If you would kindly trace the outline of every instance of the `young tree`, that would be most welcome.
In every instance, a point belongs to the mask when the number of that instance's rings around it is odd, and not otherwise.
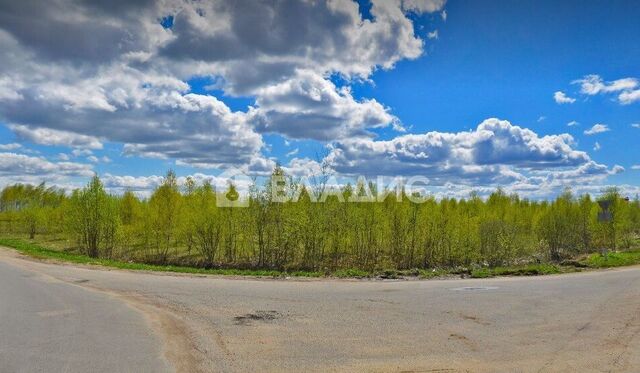
[[[155,238],[154,248],[154,260],[162,263],[166,263],[168,259],[170,251],[177,247],[175,240],[177,235],[178,225],[178,218],[180,211],[182,201],[178,186],[176,174],[173,170],[169,170],[166,175],[162,183],[153,193],[149,201],[149,205],[152,227]]]
[[[220,212],[216,205],[216,195],[210,183],[207,182],[194,193],[194,199],[197,203],[198,207],[193,216],[193,226],[195,242],[196,247],[203,259],[205,267],[210,267],[214,265],[219,246],[222,239],[222,224]]]
[[[110,256],[115,245],[119,224],[119,219],[115,199],[107,195],[105,191],[102,183],[97,175],[94,175],[89,183],[84,189],[74,192],[71,198],[71,210],[69,213],[71,220],[71,229],[86,254],[91,257],[98,257],[102,254],[106,256]]]

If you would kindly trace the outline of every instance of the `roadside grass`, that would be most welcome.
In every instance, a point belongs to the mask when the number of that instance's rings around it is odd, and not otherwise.
[[[545,275],[562,273],[575,272],[580,269],[572,266],[561,266],[553,264],[530,264],[528,265],[490,268],[486,267],[475,269],[471,272],[471,278],[484,278],[500,276],[526,276]]]
[[[576,272],[588,268],[603,268],[624,266],[640,264],[640,250],[610,253],[606,259],[600,254],[592,254],[575,265],[548,264],[548,263],[498,267],[484,267],[472,269],[461,268],[441,269],[380,270],[372,271],[367,271],[359,269],[343,269],[332,272],[308,271],[294,271],[290,272],[266,269],[203,268],[171,265],[161,265],[122,261],[100,258],[92,258],[85,255],[66,251],[60,248],[51,249],[23,239],[15,238],[0,238],[0,245],[12,248],[23,254],[39,259],[47,259],[70,263],[101,266],[120,269],[193,274],[239,276],[282,278],[287,277],[299,277],[372,278],[386,279],[417,278],[423,279],[458,276],[476,278],[487,278],[501,276],[532,276]]]
[[[114,268],[122,269],[195,274],[222,275],[244,276],[267,277],[282,277],[286,276],[307,277],[321,277],[323,273],[315,272],[297,271],[289,273],[275,270],[226,269],[208,269],[202,268],[167,265],[159,265],[131,262],[126,262],[109,259],[95,258],[91,258],[85,255],[50,249],[28,242],[18,239],[0,238],[0,245],[13,248],[23,254],[40,259],[50,259],[78,264],[97,265]]]
[[[592,254],[588,256],[584,262],[589,268],[605,268],[625,266],[640,264],[640,250],[632,250],[634,251],[615,252],[609,253],[606,258],[600,254]]]

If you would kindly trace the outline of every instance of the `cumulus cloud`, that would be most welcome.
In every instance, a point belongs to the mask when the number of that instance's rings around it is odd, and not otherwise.
[[[583,78],[574,81],[574,84],[579,84],[581,88],[581,93],[589,95],[595,95],[601,93],[608,93],[632,89],[638,86],[638,81],[634,78],[626,78],[608,82],[604,82],[602,78],[598,75],[588,75]]]
[[[109,174],[102,175],[102,180],[106,189],[113,193],[122,193],[129,190],[143,196],[149,196],[153,190],[162,184],[164,176],[155,175],[143,176],[132,176],[126,175],[122,176]],[[240,179],[228,178],[218,175],[212,175],[200,173],[194,173],[194,174],[178,177],[177,182],[179,186],[184,186],[188,178],[192,179],[198,186],[208,182],[217,190],[225,191],[231,181],[241,192],[247,192],[253,182],[245,178]]]
[[[418,13],[432,13],[441,10],[444,6],[447,0],[402,0],[402,8],[406,11],[412,11]]]
[[[14,150],[18,149],[22,147],[22,145],[18,143],[9,143],[7,144],[0,144],[0,151],[7,151]]]
[[[575,99],[570,97],[565,94],[564,92],[560,91],[556,91],[554,94],[554,99],[556,103],[561,104],[569,104],[573,103],[577,100]]]
[[[45,181],[64,183],[68,177],[88,177],[93,175],[92,165],[79,163],[71,162],[53,162],[41,157],[28,156],[23,154],[7,152],[0,154],[0,184],[4,185],[17,182],[38,183]]]
[[[91,155],[86,158],[89,162],[94,163],[110,163],[111,161],[111,159],[110,158],[106,156],[98,157],[94,155]]]
[[[622,92],[618,97],[619,100],[621,104],[626,105],[630,104],[637,101],[640,101],[640,89],[635,89],[637,90],[631,90]]]
[[[354,81],[367,80],[376,69],[391,69],[399,60],[418,58],[423,52],[424,40],[415,35],[410,13],[442,12],[445,2],[441,0],[372,1],[369,18],[363,19],[357,2],[345,0],[309,2],[300,1],[286,2],[222,1],[194,2],[148,0],[140,2],[118,2],[53,0],[43,4],[27,1],[0,4],[0,47],[3,51],[3,63],[0,67],[0,120],[8,124],[20,138],[39,144],[99,149],[104,141],[123,143],[126,155],[176,159],[180,163],[211,167],[256,163],[264,146],[261,132],[275,132],[289,137],[333,140],[347,136],[369,136],[367,129],[388,126],[402,131],[400,123],[383,105],[372,99],[355,100],[348,87]],[[246,95],[256,99],[249,111],[235,112],[215,96],[192,93],[187,82],[194,77],[210,78],[226,95]],[[343,77],[345,86],[336,86],[329,78],[334,74]],[[162,25],[159,20],[171,16],[172,22]]]
[[[388,109],[374,99],[358,101],[354,99],[349,90],[345,88],[338,90],[333,83],[310,71],[301,71],[292,79],[260,90],[256,103],[259,107],[250,111],[251,120],[260,131],[279,133],[291,138],[308,138],[326,141],[336,139],[357,136],[368,136],[366,128],[376,128],[394,125],[399,129],[399,120],[388,112]]]
[[[37,144],[46,145],[66,146],[68,147],[88,149],[102,149],[103,145],[101,141],[97,137],[79,134],[68,131],[45,128],[35,128],[23,125],[9,125],[9,127],[20,139]]]
[[[505,121],[492,118],[484,121],[473,131],[453,133],[433,132],[400,136],[390,140],[382,141],[367,139],[351,139],[334,143],[326,160],[335,172],[348,175],[400,175],[404,176],[419,175],[429,178],[433,185],[443,185],[448,182],[470,185],[511,185],[531,182],[533,176],[547,178],[554,175],[556,179],[564,174],[560,172],[569,172],[588,165],[604,178],[608,175],[607,167],[593,162],[587,153],[575,149],[574,139],[568,134],[540,136],[531,130],[517,126]]]
[[[607,94],[616,93],[619,104],[627,105],[639,100],[640,100],[640,89],[638,89],[640,84],[637,78],[629,77],[611,81],[605,81],[598,75],[592,74],[571,82],[580,85],[580,91],[582,94],[591,96],[601,94]]]
[[[75,149],[70,153],[75,157],[85,156],[89,156],[93,155],[93,154],[92,150],[88,149]]]
[[[610,128],[605,124],[595,124],[590,128],[584,131],[585,136],[586,135],[593,135],[602,133],[610,131]]]
[[[256,88],[278,82],[294,74],[300,68],[312,69],[319,73],[338,73],[348,77],[368,77],[377,67],[390,68],[401,59],[419,57],[423,50],[423,41],[414,35],[413,25],[405,12],[422,13],[439,11],[444,7],[444,1],[397,1],[373,0],[371,6],[371,19],[362,19],[357,2],[345,0],[327,2],[297,2],[213,1],[205,3],[184,3],[179,5],[174,14],[174,22],[171,28],[171,40],[159,49],[160,55],[170,60],[191,61],[207,64],[202,69],[210,69],[223,76],[225,89],[238,93],[247,93]]]

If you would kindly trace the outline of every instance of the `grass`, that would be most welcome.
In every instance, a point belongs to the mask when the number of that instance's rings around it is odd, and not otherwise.
[[[605,268],[625,266],[640,264],[640,250],[632,250],[634,251],[617,252],[613,252],[608,254],[606,259],[602,254],[593,254],[587,257],[585,261],[584,261],[587,266],[591,268]]]
[[[89,257],[85,255],[69,252],[58,248],[54,249],[44,247],[35,243],[15,238],[0,238],[0,246],[10,247],[25,255],[40,259],[46,259],[78,264],[91,265],[97,265],[120,269],[195,274],[264,277],[326,277],[349,278],[376,278],[393,279],[407,277],[417,277],[422,279],[467,274],[474,278],[485,278],[501,276],[524,276],[545,275],[581,271],[580,267],[569,265],[545,264],[532,264],[516,266],[495,267],[491,268],[487,267],[477,268],[470,271],[458,269],[427,269],[367,271],[359,269],[341,269],[329,274],[315,271],[294,271],[290,272],[265,269],[235,269],[231,268],[209,269],[194,267],[167,265],[159,265]],[[624,266],[640,264],[640,250],[610,253],[606,259],[600,254],[592,254],[579,263],[583,266],[590,268],[603,268]]]
[[[579,270],[575,267],[570,267],[551,264],[528,264],[530,265],[503,267],[483,268],[474,269],[471,273],[471,278],[484,278],[500,276],[524,276],[545,275],[562,273],[573,272]]]
[[[318,277],[324,274],[317,272],[296,271],[290,273],[274,270],[232,269],[207,269],[194,267],[190,267],[166,265],[157,265],[133,262],[126,262],[109,259],[96,258],[92,258],[85,255],[50,249],[19,239],[0,238],[0,245],[13,248],[23,254],[40,259],[50,259],[77,264],[98,265],[114,268],[130,270],[158,271],[167,272],[197,274],[220,275],[250,276],[265,277],[283,277],[287,276],[306,277]]]

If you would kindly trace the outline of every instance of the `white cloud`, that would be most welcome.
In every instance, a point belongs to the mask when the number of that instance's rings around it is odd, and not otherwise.
[[[640,128],[640,123],[635,123],[630,125],[632,126],[630,127],[636,128]]]
[[[580,79],[576,80],[571,83],[575,84],[579,84],[581,94],[590,95],[618,93],[617,99],[620,104],[627,105],[639,100],[640,100],[640,89],[638,89],[640,83],[637,78],[628,77],[612,81],[606,82],[598,75],[588,75]]]
[[[91,150],[87,149],[75,149],[72,151],[72,155],[75,157],[88,156],[93,155],[93,152]]]
[[[567,123],[567,126],[571,127],[576,126],[580,125],[579,124],[579,122],[578,122],[574,120],[575,121],[571,121]]]
[[[258,107],[249,112],[250,121],[254,124],[259,131],[277,133],[293,138],[309,138],[319,140],[330,140],[356,136],[370,136],[366,129],[385,127],[391,125],[400,130],[399,120],[388,112],[386,108],[374,99],[356,101],[348,88],[339,89],[331,82],[311,71],[299,71],[294,78],[260,90],[256,103]]]
[[[144,176],[113,175],[106,173],[101,178],[106,189],[113,193],[122,193],[127,190],[131,190],[143,196],[149,196],[153,190],[162,184],[163,180],[163,176],[156,175]],[[183,176],[178,176],[177,181],[179,186],[184,186],[188,177],[194,180],[199,186],[205,182],[209,182],[218,190],[225,190],[231,180],[240,192],[246,192],[251,185],[250,181],[243,179],[236,179],[232,180],[216,175],[212,175],[200,173]]]
[[[626,105],[630,104],[637,101],[640,101],[640,89],[636,89],[638,90],[633,90],[622,92],[618,97],[619,100],[621,104]]]
[[[554,99],[556,103],[561,104],[569,104],[573,103],[577,100],[575,99],[570,97],[565,94],[564,92],[560,91],[556,91],[554,94]]]
[[[419,13],[432,13],[441,10],[444,6],[447,0],[402,0],[402,7],[404,10],[411,11]]]
[[[93,163],[97,163],[99,162],[99,158],[93,155],[89,156],[87,158],[88,161]]]
[[[448,14],[447,16],[447,14],[446,10],[444,10],[441,12],[441,16],[442,20],[446,22]]]
[[[448,182],[480,186],[511,185],[515,183],[534,182],[538,179],[550,182],[566,175],[562,173],[571,171],[588,164],[594,166],[580,175],[581,178],[592,177],[606,177],[608,173],[606,166],[595,164],[585,152],[574,149],[574,139],[568,134],[540,136],[531,130],[513,125],[507,121],[495,119],[487,119],[471,132],[448,133],[434,132],[404,135],[385,141],[379,141],[368,139],[350,139],[336,142],[331,148],[326,160],[338,174],[353,175],[399,175],[403,176],[420,175],[428,177],[434,185],[443,185]]]
[[[290,161],[288,165],[283,167],[283,168],[287,174],[298,177],[314,177],[312,176],[319,177],[322,175],[323,171],[322,165],[318,161],[307,158],[295,158]]]
[[[102,149],[103,145],[97,137],[79,134],[68,131],[45,128],[34,128],[23,125],[9,125],[9,128],[21,139],[37,144],[53,146],[63,146],[87,149]]]
[[[0,76],[0,100],[19,100],[24,97],[17,91],[22,88],[19,82],[7,76],[5,77]]]
[[[636,165],[632,165],[631,168],[633,170],[640,170],[640,164]]]
[[[594,95],[602,93],[608,93],[633,89],[638,86],[638,80],[634,78],[624,78],[609,82],[604,82],[602,78],[598,75],[588,75],[583,78],[574,81],[573,84],[579,84],[581,88],[581,93],[588,95]]]
[[[593,135],[602,133],[610,131],[610,128],[605,124],[595,124],[595,125],[591,127],[591,128],[584,131],[585,136],[586,135]]]
[[[297,148],[291,151],[286,154],[286,157],[291,157],[297,154],[298,154],[299,150],[299,148]]]
[[[146,2],[121,2],[116,5],[97,2],[76,2],[63,7],[51,2],[42,5],[35,16],[29,3],[18,3],[2,12],[2,18],[13,22],[0,22],[0,47],[3,51],[3,63],[0,69],[0,120],[9,124],[21,138],[41,144],[99,149],[105,141],[124,144],[125,154],[174,159],[185,164],[220,166],[246,164],[259,157],[265,145],[254,124],[261,130],[296,137],[331,140],[349,136],[369,136],[367,129],[388,126],[402,131],[400,123],[383,105],[371,99],[355,99],[347,88],[352,82],[366,80],[378,69],[391,69],[400,60],[417,58],[423,54],[424,41],[416,35],[410,13],[442,12],[445,0],[374,0],[370,10],[372,19],[362,19],[357,2],[344,0],[292,3],[269,2],[252,4],[218,1],[196,3],[151,0]],[[256,102],[248,112],[234,112],[216,97],[191,93],[187,81],[194,76],[209,78],[226,94],[255,97]],[[168,15],[175,17],[171,29],[164,29],[157,20]],[[337,88],[328,78],[333,75],[341,76],[347,86]],[[264,96],[274,91],[279,91],[276,97]]]
[[[599,151],[601,148],[601,144],[600,146],[599,142],[595,142],[593,149],[595,151]]]
[[[438,31],[439,30],[435,30],[433,31],[428,33],[427,35],[428,39],[438,39],[439,36]]]
[[[275,2],[257,3],[247,6],[240,2],[180,4],[171,33],[173,38],[159,49],[159,54],[173,61],[188,60],[206,63],[200,68],[220,71],[219,75],[224,76],[224,89],[239,93],[276,83],[293,75],[297,69],[312,69],[320,74],[336,73],[349,77],[367,78],[378,66],[389,70],[398,60],[418,58],[423,52],[423,41],[416,37],[413,25],[405,12],[423,13],[441,11],[445,1],[397,1],[373,0],[370,10],[373,19],[362,19],[358,4],[352,1],[338,0],[330,2],[318,2],[282,3]]]
[[[10,143],[6,144],[0,144],[0,151],[5,151],[16,150],[22,147],[22,145],[18,143]]]
[[[68,162],[52,162],[43,157],[36,157],[13,153],[7,152],[0,154],[0,175],[2,180],[1,184],[5,185],[10,183],[19,182],[39,183],[43,181],[63,181],[70,177],[90,177],[93,173],[92,166],[87,164]]]

